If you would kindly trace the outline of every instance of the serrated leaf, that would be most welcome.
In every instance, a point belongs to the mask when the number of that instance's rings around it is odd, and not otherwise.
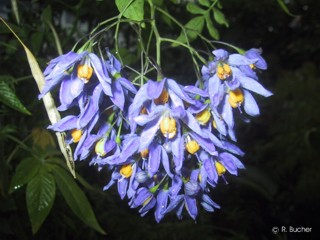
[[[213,37],[213,38],[218,40],[219,38],[219,34],[218,30],[214,27],[210,17],[207,15],[205,19],[206,19],[206,26],[211,37]]]
[[[184,27],[185,27],[189,42],[193,41],[194,40],[198,37],[198,34],[202,32],[204,24],[204,16],[197,16],[189,21]],[[177,42],[181,42],[183,43],[187,42],[186,36],[185,35],[182,30],[179,36],[176,40]],[[174,44],[171,46],[178,46],[178,44]]]
[[[206,10],[203,9],[194,3],[188,3],[186,7],[187,11],[193,14],[203,14]]]
[[[16,171],[12,178],[10,186],[9,193],[10,193],[31,181],[34,176],[38,173],[41,165],[40,166],[40,161],[34,158],[27,158],[23,160],[22,160],[18,166],[17,165]]]
[[[91,205],[88,200],[84,193],[67,171],[56,165],[53,169],[54,176],[58,187],[67,203],[76,216],[80,218],[87,225],[102,234],[106,234],[99,224],[92,209]]]
[[[118,9],[121,15],[122,14],[127,18],[136,21],[142,21],[144,18],[144,0],[133,0],[135,1],[129,0],[116,0],[115,2]]]
[[[229,24],[224,15],[221,11],[215,8],[213,8],[213,15],[216,22],[221,25],[226,25],[224,26],[229,27]]]
[[[28,212],[32,227],[33,234],[35,234],[39,229],[48,215],[52,207],[55,198],[56,188],[55,182],[53,177],[51,173],[43,169],[37,176],[31,179],[27,186],[26,195],[26,199]]]
[[[1,102],[11,108],[25,114],[31,115],[31,114],[21,102],[12,90],[5,82],[1,81],[0,84],[0,102]]]
[[[204,6],[209,7],[210,5],[210,4],[209,0],[199,0],[199,3]]]

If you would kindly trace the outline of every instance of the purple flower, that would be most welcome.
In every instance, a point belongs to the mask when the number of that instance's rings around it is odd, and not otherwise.
[[[137,92],[136,88],[133,85],[129,80],[122,76],[121,71],[121,64],[108,50],[107,52],[109,58],[110,59],[106,61],[106,68],[113,78],[113,80],[111,84],[111,88],[113,96],[110,97],[111,101],[118,107],[121,109],[119,110],[124,110],[125,103],[125,99],[129,92],[136,94]]]
[[[117,186],[119,195],[123,200],[127,194],[130,199],[132,197],[135,192],[134,185],[136,169],[136,164],[132,160],[130,163],[120,166],[115,167],[114,171],[113,171],[111,180],[110,181],[103,189],[103,190],[107,190],[113,185],[117,182]]]
[[[229,135],[232,140],[236,141],[234,130],[234,125],[235,125],[233,109],[236,108],[240,109],[243,105],[244,112],[251,116],[259,115],[259,108],[255,100],[250,92],[256,93],[265,97],[269,97],[273,94],[264,88],[256,79],[258,79],[247,69],[251,66],[256,66],[261,69],[266,69],[267,65],[257,49],[251,49],[243,55],[239,54],[229,54],[226,50],[219,49],[212,52],[215,56],[213,61],[209,62],[207,66],[203,66],[202,71],[204,81],[204,89],[208,92],[212,114],[215,122],[215,126],[220,133],[225,136]]]
[[[42,98],[45,94],[51,90],[57,85],[61,83],[60,92],[60,100],[62,104],[67,106],[72,104],[72,101],[82,93],[85,85],[93,78],[98,80],[96,84],[99,82],[101,85],[104,92],[107,96],[113,96],[111,89],[111,80],[101,59],[98,58],[95,54],[85,51],[79,54],[72,52],[70,52],[55,59],[51,62],[44,72],[45,78],[45,84],[39,97]]]

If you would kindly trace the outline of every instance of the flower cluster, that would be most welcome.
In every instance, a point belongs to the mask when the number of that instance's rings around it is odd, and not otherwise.
[[[137,89],[124,75],[121,64],[111,53],[107,51],[107,61],[88,51],[78,53],[70,52],[51,61],[44,72],[46,83],[41,94],[40,98],[60,84],[60,111],[71,110],[75,113],[68,115],[49,128],[55,131],[67,132],[67,144],[75,143],[74,159],[90,159],[90,164],[96,165],[99,169],[106,168],[111,172],[111,178],[103,189],[106,190],[116,184],[121,199],[128,198],[130,207],[138,209],[142,217],[154,208],[155,221],[160,222],[167,213],[174,212],[180,220],[183,216],[183,210],[186,209],[191,218],[196,219],[200,205],[207,211],[212,212],[220,206],[211,199],[210,189],[214,188],[220,181],[226,182],[225,174],[237,175],[244,166],[238,158],[244,154],[236,145],[234,114],[255,116],[259,114],[259,108],[251,92],[267,97],[272,94],[258,82],[257,70],[266,70],[266,64],[258,49],[252,49],[243,54],[230,54],[224,50],[220,49],[213,51],[214,59],[202,67],[202,78],[194,85],[182,86],[173,79],[165,77],[156,81],[150,79]]]

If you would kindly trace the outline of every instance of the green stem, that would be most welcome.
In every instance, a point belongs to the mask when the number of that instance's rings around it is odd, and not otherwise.
[[[167,179],[168,174],[166,174],[161,180],[158,184],[151,188],[150,187],[150,192],[153,193],[155,193],[163,182]]]
[[[225,45],[234,49],[237,51],[238,51],[239,54],[244,54],[245,52],[246,51],[242,49],[235,46],[231,44],[220,41],[214,41],[214,40],[210,42],[215,43],[216,43],[220,44]]]
[[[161,38],[161,41],[169,42],[177,44],[182,46],[186,48],[190,51],[192,55],[194,55],[204,64],[208,63],[207,62],[203,57],[199,55],[199,54],[194,48],[189,45],[173,39],[167,38]]]
[[[116,139],[116,142],[119,146],[121,144],[121,140],[120,137],[122,128],[123,120],[121,120],[120,125],[118,129],[118,131]]]
[[[195,56],[204,64],[206,64],[207,63],[205,59],[199,55],[199,54],[190,44],[186,30],[184,26],[170,14],[166,11],[160,8],[156,8],[157,12],[158,11],[170,19],[177,25],[181,28],[186,40],[186,44],[172,39],[166,38],[162,38],[159,40],[164,41],[165,41],[177,44],[184,47],[188,49],[192,58],[192,59],[195,69],[196,74],[198,79],[199,79],[201,89],[203,84],[201,78],[199,75],[200,68],[194,56]]]
[[[151,14],[151,22],[152,32],[153,32],[156,39],[156,63],[160,68],[161,66],[161,38],[156,24],[155,17],[155,13],[156,7],[153,3],[152,0],[148,0],[149,6],[150,4]],[[163,77],[161,73],[157,67],[158,73],[158,75],[157,80],[161,80]]]

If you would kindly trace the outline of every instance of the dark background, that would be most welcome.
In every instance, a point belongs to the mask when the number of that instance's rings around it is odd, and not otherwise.
[[[4,166],[1,171],[0,238],[7,239],[214,239],[318,239],[320,235],[320,223],[319,219],[320,207],[320,173],[320,107],[320,78],[318,74],[320,65],[320,25],[319,16],[320,2],[315,0],[286,0],[286,5],[295,16],[289,16],[281,9],[276,0],[247,1],[243,0],[226,0],[221,2],[222,10],[229,22],[229,28],[218,26],[221,40],[246,49],[261,47],[269,69],[260,75],[260,81],[275,94],[271,97],[266,99],[257,96],[262,116],[252,119],[251,124],[240,123],[237,132],[239,145],[247,153],[242,160],[247,167],[235,178],[227,176],[228,186],[221,182],[212,193],[213,199],[222,206],[221,210],[211,213],[200,210],[196,223],[186,216],[181,222],[172,215],[166,216],[160,224],[156,223],[151,213],[141,219],[136,209],[129,209],[126,201],[121,201],[115,189],[105,192],[100,190],[106,184],[107,178],[104,172],[88,166],[88,162],[77,163],[77,172],[81,175],[93,186],[95,190],[84,189],[94,209],[97,219],[108,234],[104,237],[86,226],[76,218],[58,193],[52,210],[37,235],[32,235],[25,203],[24,190],[8,195],[4,184],[9,182],[19,158],[13,160],[9,166]],[[53,19],[64,51],[69,51],[77,40],[89,32],[97,23],[117,14],[113,1],[19,1],[20,25],[16,23],[11,7],[10,1],[0,1],[1,13],[35,55],[43,69],[49,60],[58,55],[51,31],[42,24],[41,15],[46,7],[51,6]],[[14,37],[1,24],[0,29],[0,75],[8,75],[16,79],[26,76],[26,78],[13,83],[16,93],[24,105],[32,112],[32,116],[26,116],[0,104],[1,112],[1,128],[8,124],[16,126],[14,135],[21,140],[36,127],[45,127],[49,124],[42,103],[37,100],[38,91],[30,73],[24,51]],[[166,50],[165,73],[183,82],[192,82],[192,67],[183,50]],[[280,227],[312,227],[312,233],[285,233],[273,234],[271,230],[273,226]],[[15,148],[15,143],[8,141],[1,141],[2,162]],[[177,17],[184,23],[190,16],[178,9],[184,6],[167,4],[172,13],[178,12]],[[134,33],[126,29],[125,39],[128,46],[134,44]],[[168,27],[167,31],[173,34],[175,30]],[[113,43],[107,37],[105,44]],[[201,42],[195,42],[195,46],[201,46]]]

